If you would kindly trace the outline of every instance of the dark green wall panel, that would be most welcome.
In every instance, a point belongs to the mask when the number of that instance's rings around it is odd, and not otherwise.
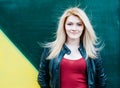
[[[45,42],[53,40],[52,36],[55,31],[57,27],[58,19],[66,8],[73,6],[75,6],[79,4],[82,9],[85,9],[85,11],[90,19],[96,32],[98,37],[99,37],[104,41],[105,45],[105,46],[101,54],[102,55],[106,71],[108,75],[108,88],[119,88],[119,84],[120,76],[119,63],[120,65],[120,54],[119,56],[120,50],[120,38],[119,40],[120,34],[120,1],[118,0],[0,0],[0,25],[2,29],[4,32],[19,49],[29,60],[38,70],[39,64],[40,56],[42,48],[39,46],[38,42]]]

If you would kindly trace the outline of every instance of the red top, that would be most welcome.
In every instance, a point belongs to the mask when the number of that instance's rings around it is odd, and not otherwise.
[[[84,59],[85,58],[81,58],[77,60],[71,60],[64,58],[63,58],[60,64],[60,88],[88,88],[87,81],[87,77],[86,72],[87,68],[86,67],[86,63]]]

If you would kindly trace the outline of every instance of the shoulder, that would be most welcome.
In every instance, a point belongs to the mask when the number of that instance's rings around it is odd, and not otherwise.
[[[48,57],[50,49],[48,48],[43,48],[41,56],[41,60],[46,60],[47,56]]]
[[[42,53],[45,54],[49,53],[50,49],[51,48],[45,48],[47,47],[43,48],[43,49]]]
[[[102,59],[100,53],[96,59],[94,59],[94,61],[96,68],[103,68],[103,57]]]

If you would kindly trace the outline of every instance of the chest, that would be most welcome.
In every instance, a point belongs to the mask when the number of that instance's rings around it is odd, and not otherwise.
[[[70,60],[77,60],[83,57],[82,56],[80,53],[81,52],[76,52],[69,54],[70,55],[66,54],[62,57],[69,59]]]

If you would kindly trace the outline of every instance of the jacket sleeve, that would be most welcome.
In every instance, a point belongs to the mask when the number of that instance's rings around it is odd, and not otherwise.
[[[50,79],[49,72],[49,60],[46,60],[46,58],[48,55],[48,49],[44,49],[42,55],[41,54],[41,59],[39,69],[38,78],[38,82],[41,88],[50,88],[49,83]]]
[[[99,53],[98,57],[100,58],[95,59],[96,72],[95,81],[95,88],[106,88],[107,80],[107,78],[104,68],[102,59]]]

